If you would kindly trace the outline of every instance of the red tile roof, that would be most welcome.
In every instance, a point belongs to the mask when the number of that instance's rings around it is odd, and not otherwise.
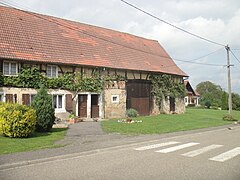
[[[51,63],[60,63],[76,65],[92,66],[113,68],[120,69],[136,70],[167,73],[182,76],[187,76],[173,61],[160,44],[156,40],[151,40],[125,33],[85,24],[71,21],[49,16],[22,11],[11,8],[0,6],[0,58],[7,58],[28,61],[33,61]]]

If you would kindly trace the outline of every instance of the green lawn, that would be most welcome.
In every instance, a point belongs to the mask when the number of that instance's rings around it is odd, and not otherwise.
[[[6,154],[18,152],[29,151],[46,148],[50,148],[59,147],[62,145],[57,145],[54,143],[58,140],[63,139],[66,133],[67,129],[65,128],[60,128],[56,129],[52,129],[52,131],[48,133],[35,133],[32,137],[26,138],[12,138],[4,137],[1,133],[0,136],[0,154]]]
[[[227,114],[227,111],[214,110],[208,109],[199,109],[187,108],[185,114],[175,115],[167,115],[163,114],[155,116],[149,116],[133,118],[135,120],[142,120],[142,123],[119,123],[116,119],[114,120],[103,121],[101,125],[104,131],[109,133],[115,132],[123,134],[157,134],[173,132],[190,130],[210,127],[219,126],[232,123],[233,122],[223,121],[222,119],[223,115]],[[233,113],[234,117],[240,120],[240,111],[234,111]]]

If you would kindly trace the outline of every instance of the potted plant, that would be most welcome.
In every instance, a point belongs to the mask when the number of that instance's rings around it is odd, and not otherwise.
[[[69,116],[69,122],[70,124],[74,124],[75,122],[75,116],[72,112]]]

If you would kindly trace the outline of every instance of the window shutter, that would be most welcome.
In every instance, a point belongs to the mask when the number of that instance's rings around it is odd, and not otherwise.
[[[72,94],[66,94],[66,110],[68,111],[72,111],[73,109],[73,103],[72,98]]]
[[[9,103],[13,103],[13,94],[6,94],[5,96],[6,98],[6,102]]]
[[[30,95],[28,94],[22,94],[22,104],[25,105],[29,106],[30,104]]]

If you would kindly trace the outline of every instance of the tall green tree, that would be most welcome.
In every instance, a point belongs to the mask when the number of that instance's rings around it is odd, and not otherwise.
[[[211,105],[221,107],[222,102],[221,99],[223,92],[221,87],[220,86],[213,83],[209,81],[205,81],[198,84],[196,88],[197,92],[199,92],[201,96],[200,103],[201,105],[205,105],[206,102],[210,102]]]
[[[228,94],[224,91],[222,95],[222,99],[220,100],[222,100],[221,107],[222,110],[227,110],[228,108]]]
[[[36,117],[37,115],[36,122],[36,131],[41,132],[45,132],[50,131],[53,125],[55,118],[55,111],[52,105],[52,96],[47,93],[47,89],[43,86],[40,88],[32,103],[32,107],[36,110]]]
[[[240,111],[240,95],[235,93],[232,93],[232,100],[233,106],[232,106],[234,110],[236,110]]]

